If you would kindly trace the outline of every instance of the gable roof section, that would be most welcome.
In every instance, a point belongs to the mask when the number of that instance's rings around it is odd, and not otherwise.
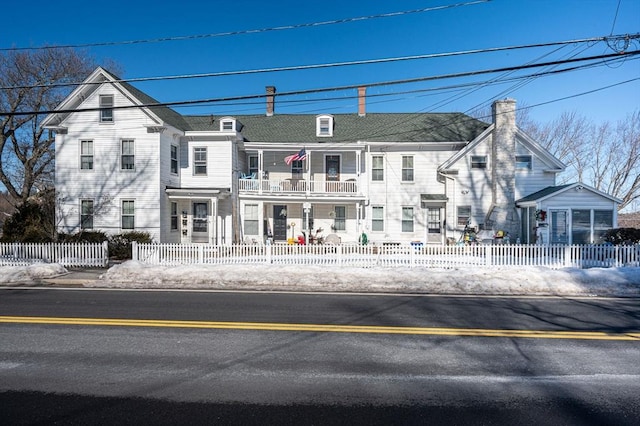
[[[67,111],[78,109],[85,99],[97,90],[101,84],[112,84],[135,104],[140,105],[159,104],[158,101],[126,82],[122,82],[119,77],[101,67],[97,67],[85,81],[75,89],[56,107],[56,111],[62,111],[50,114],[44,119],[41,125],[46,128],[49,127],[55,127],[64,121],[64,120],[71,112]],[[163,106],[152,106],[148,107],[142,107],[161,124],[168,124],[180,130],[186,130],[187,125],[182,116],[170,108]]]
[[[603,197],[620,204],[622,200],[584,184],[580,182],[556,186],[550,186],[515,201],[516,205],[543,201],[547,199],[561,194],[569,190],[580,187],[595,194]]]
[[[516,139],[539,158],[551,167],[550,171],[563,171],[566,167],[564,164],[524,132],[517,128],[516,131]],[[440,166],[439,170],[443,171],[451,169],[454,164],[462,158],[469,154],[469,152],[481,143],[491,134],[496,125],[492,124],[487,127],[485,131],[446,161]]]
[[[272,116],[260,115],[238,115],[232,116],[243,125],[242,134],[247,142],[316,142],[320,143],[365,141],[378,142],[462,142],[474,140],[488,125],[461,113],[369,113],[362,117],[355,114],[332,114],[335,126],[332,137],[316,137],[316,114],[276,114]],[[190,130],[199,131],[214,131],[220,128],[219,120],[223,117],[198,116],[183,116]]]

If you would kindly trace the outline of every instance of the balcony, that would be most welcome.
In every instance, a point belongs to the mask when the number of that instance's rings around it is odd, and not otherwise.
[[[290,179],[239,179],[239,191],[243,193],[266,194],[334,194],[355,195],[360,194],[360,189],[357,180],[352,178],[342,181],[319,181],[315,180],[307,181],[303,179]]]

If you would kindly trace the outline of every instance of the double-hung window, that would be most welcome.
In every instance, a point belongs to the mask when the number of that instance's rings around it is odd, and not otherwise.
[[[178,226],[179,222],[177,202],[171,202],[170,209],[170,221],[171,221],[170,225],[170,229],[173,231],[178,230]]]
[[[135,206],[133,200],[122,200],[121,221],[121,225],[122,229],[135,229]]]
[[[410,182],[414,180],[414,156],[402,156],[402,182]]]
[[[121,142],[121,170],[135,170],[135,160],[134,139],[122,139]]]
[[[518,155],[514,158],[516,158],[515,162],[517,171],[518,170],[530,170],[532,167],[532,156],[530,155]]]
[[[457,226],[459,226],[463,227],[468,225],[470,220],[471,214],[471,207],[469,206],[458,206],[457,211]]]
[[[380,232],[384,231],[384,206],[372,206],[372,231],[380,231]]]
[[[293,177],[295,177],[300,178],[303,173],[303,161],[301,160],[293,160],[291,164],[291,172]]]
[[[175,145],[171,145],[170,150],[170,172],[173,174],[178,174],[178,146]]]
[[[258,235],[259,233],[258,204],[245,204],[244,225],[244,235]]]
[[[93,229],[94,211],[94,201],[89,199],[84,199],[86,200],[81,200],[81,207],[80,224],[81,229]]]
[[[194,162],[193,167],[194,171],[194,175],[207,175],[207,147],[195,147],[194,150]]]
[[[94,157],[93,140],[82,140],[80,143],[80,166],[81,170],[93,170],[94,164]]]
[[[372,181],[384,181],[384,157],[382,156],[376,155],[372,157]]]
[[[487,167],[487,156],[471,156],[471,168],[474,169],[486,169]]]
[[[402,232],[414,232],[414,220],[413,207],[402,207]]]
[[[100,123],[113,123],[113,108],[114,104],[113,95],[99,95],[100,119]]]
[[[335,206],[334,209],[335,216],[334,219],[334,230],[338,231],[342,231],[346,230],[346,206]]]

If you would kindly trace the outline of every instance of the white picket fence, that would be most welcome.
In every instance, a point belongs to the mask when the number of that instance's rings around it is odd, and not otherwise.
[[[57,263],[67,267],[107,267],[109,259],[107,241],[101,243],[0,243],[0,266],[27,266],[36,263]]]
[[[378,246],[370,245],[264,245],[239,245],[223,246],[200,244],[139,244],[134,242],[132,248],[132,258],[149,265],[223,264],[319,265],[337,267],[344,266],[367,267],[420,267],[443,268],[533,266],[540,266],[556,269],[567,267],[587,268],[592,267],[603,267],[640,266],[640,245],[628,246],[596,245],[559,245],[549,246],[527,245],[418,246],[414,245]]]

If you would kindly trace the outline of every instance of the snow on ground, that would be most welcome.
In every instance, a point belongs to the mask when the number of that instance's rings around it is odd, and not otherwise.
[[[85,287],[122,288],[160,288],[307,291],[390,292],[448,294],[550,295],[640,296],[640,268],[593,268],[584,270],[571,268],[553,270],[541,267],[479,268],[452,269],[410,268],[361,268],[349,267],[331,268],[315,266],[233,265],[154,266],[134,261],[128,261],[120,265],[113,266],[94,281],[86,283]],[[26,282],[59,276],[67,271],[59,265],[46,265],[42,264],[25,267],[0,267],[0,284]]]

